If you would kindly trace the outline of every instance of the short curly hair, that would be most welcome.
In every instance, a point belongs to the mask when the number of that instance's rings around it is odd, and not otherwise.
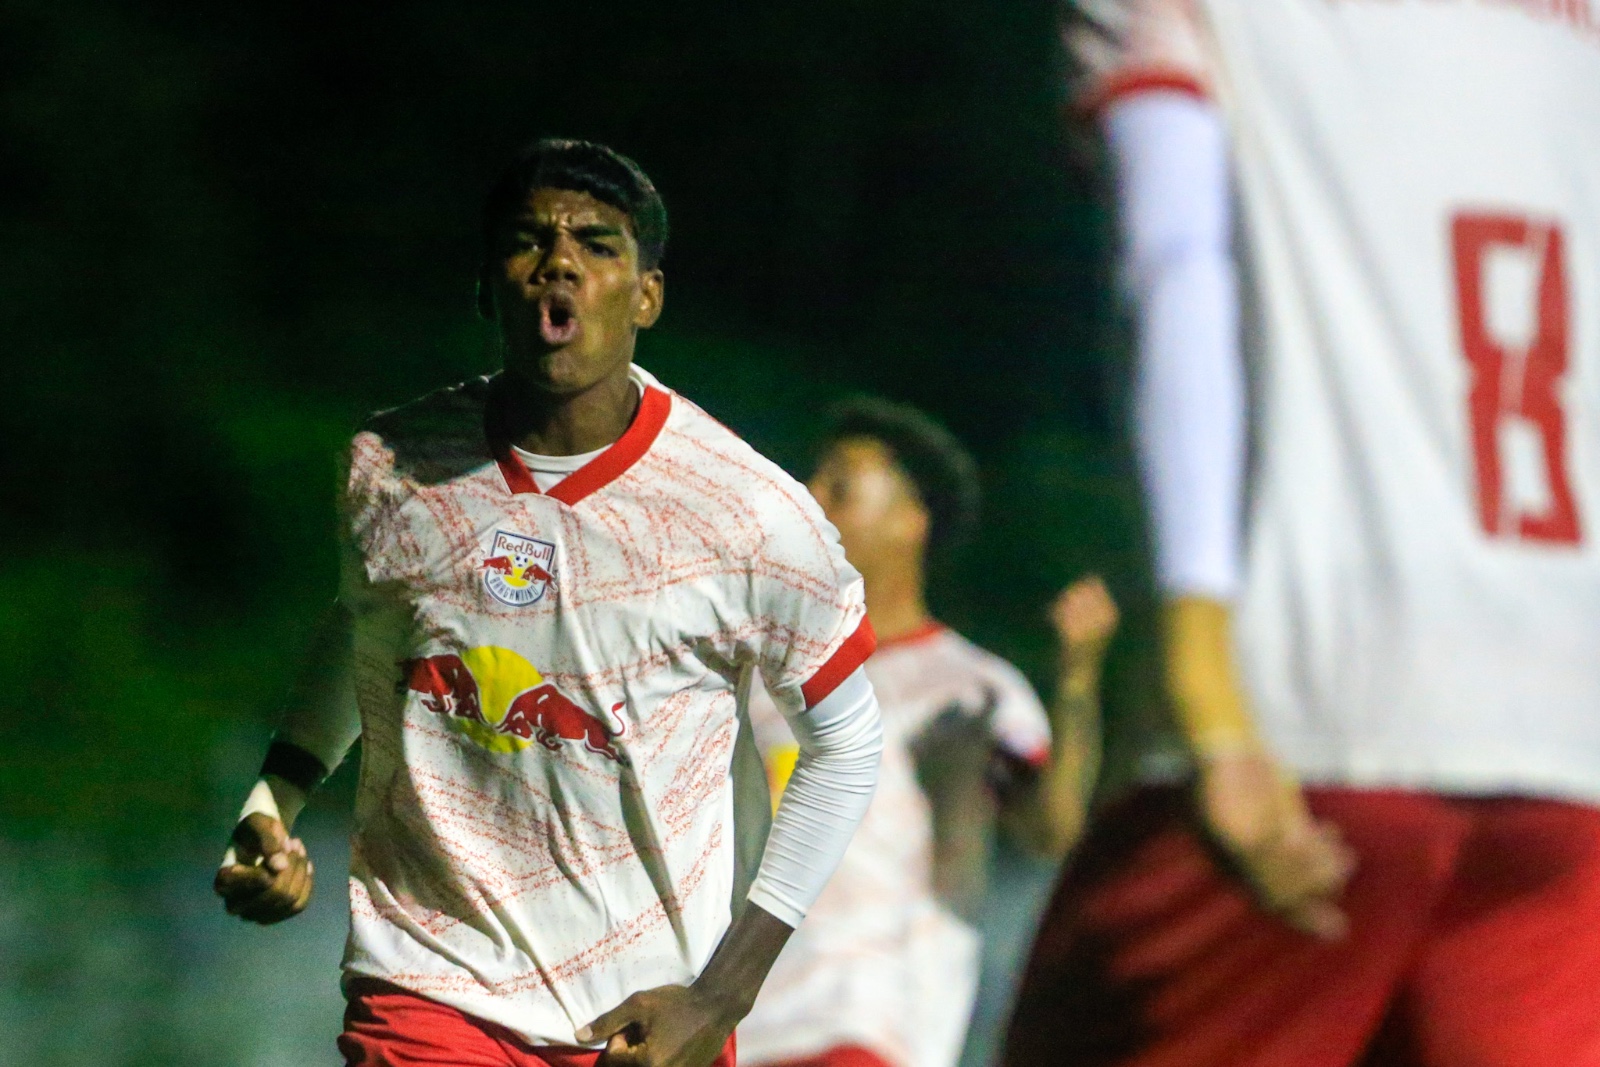
[[[498,258],[505,228],[522,210],[531,192],[542,187],[582,192],[625,213],[638,246],[640,266],[645,270],[656,269],[664,257],[669,231],[666,207],[653,182],[634,161],[606,146],[583,140],[547,138],[531,142],[512,159],[485,197],[481,211],[482,262],[485,269]],[[485,289],[480,283],[480,309],[486,317],[493,317]]]
[[[914,406],[871,396],[854,396],[834,404],[824,414],[824,429],[815,454],[818,460],[840,441],[850,438],[868,438],[884,444],[914,487],[931,520],[928,547],[930,553],[951,551],[965,544],[974,534],[980,511],[981,491],[977,465],[967,449],[942,425]]]

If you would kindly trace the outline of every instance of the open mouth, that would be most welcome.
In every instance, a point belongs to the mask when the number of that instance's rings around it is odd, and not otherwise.
[[[540,333],[544,342],[553,346],[565,345],[575,339],[579,331],[579,322],[576,312],[576,302],[570,293],[559,290],[545,293],[540,299]]]

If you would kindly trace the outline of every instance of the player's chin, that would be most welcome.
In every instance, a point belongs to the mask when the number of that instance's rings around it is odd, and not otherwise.
[[[507,355],[506,367],[533,388],[552,396],[569,396],[584,392],[610,373],[612,361],[587,350],[580,342],[558,346],[550,346],[539,343],[530,346],[517,356]]]

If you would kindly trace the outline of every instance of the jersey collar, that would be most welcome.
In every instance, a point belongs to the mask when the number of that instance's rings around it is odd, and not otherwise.
[[[529,470],[505,438],[496,432],[493,393],[486,409],[486,431],[490,448],[509,493],[542,495],[570,506],[601,489],[625,473],[649,450],[667,421],[672,405],[672,397],[650,374],[634,366],[629,374],[642,388],[640,404],[628,429],[608,448],[582,467],[566,476],[546,493],[542,494]]]

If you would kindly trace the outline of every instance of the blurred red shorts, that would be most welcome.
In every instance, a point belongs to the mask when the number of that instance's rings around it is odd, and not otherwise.
[[[1246,896],[1221,876],[1195,832],[1185,793],[1175,790],[1144,790],[1100,819],[1055,894],[1037,940],[1009,1031],[1007,1067],[1556,1067],[1600,1067],[1600,810],[1577,804],[1518,798],[1473,799],[1394,791],[1307,790],[1313,812],[1337,824],[1361,861],[1343,900],[1353,924],[1347,941],[1329,944],[1310,939],[1255,911]]]
[[[788,1060],[778,1063],[763,1065],[763,1067],[894,1067],[889,1062],[876,1053],[863,1047],[853,1045],[834,1047],[814,1056],[798,1060]]]
[[[344,1031],[337,1043],[348,1067],[528,1067],[594,1067],[600,1052],[570,1047],[532,1047],[503,1026],[477,1019],[450,1007],[377,980],[358,978],[346,982],[347,1005]],[[712,1067],[735,1067],[733,1037],[715,1061]]]

